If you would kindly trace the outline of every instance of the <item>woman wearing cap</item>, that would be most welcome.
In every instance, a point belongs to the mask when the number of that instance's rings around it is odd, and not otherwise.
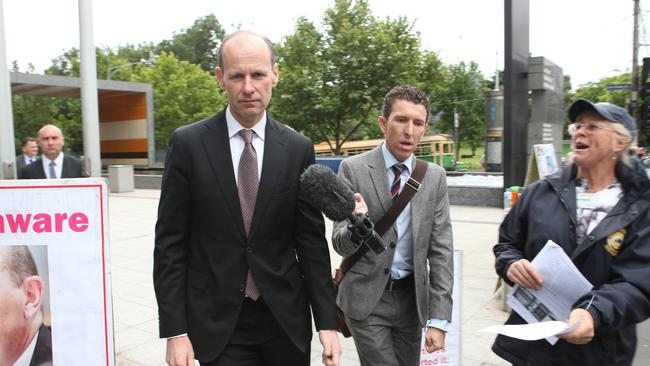
[[[636,324],[650,317],[650,180],[630,167],[627,149],[636,134],[636,124],[626,110],[609,103],[593,103],[580,98],[569,108],[570,130],[572,137],[572,163],[561,171],[529,186],[501,224],[498,243],[493,248],[496,258],[496,272],[511,285],[517,284],[530,289],[539,289],[544,280],[530,262],[550,239],[561,246],[580,271],[593,286],[592,290],[582,296],[574,303],[568,319],[559,319],[578,326],[574,331],[559,336],[560,340],[553,346],[545,340],[525,341],[500,335],[496,339],[492,348],[496,354],[516,365],[631,365],[636,347]],[[525,324],[524,320],[513,311],[506,324]]]

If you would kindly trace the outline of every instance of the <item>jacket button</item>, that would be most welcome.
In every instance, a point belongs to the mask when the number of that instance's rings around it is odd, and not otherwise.
[[[569,228],[572,229],[574,229],[574,225],[573,224],[569,224]]]
[[[591,242],[592,241],[595,239],[594,236],[590,235],[589,234],[588,238]]]
[[[239,287],[240,292],[244,292],[245,290],[245,286],[244,284],[240,284],[240,289]]]
[[[390,272],[391,271],[387,268],[384,269],[384,274],[388,275]]]
[[[397,245],[393,242],[391,242],[390,245],[391,248],[395,248],[396,246]]]
[[[251,253],[252,252],[252,248],[249,246],[248,245],[246,249],[248,253]]]

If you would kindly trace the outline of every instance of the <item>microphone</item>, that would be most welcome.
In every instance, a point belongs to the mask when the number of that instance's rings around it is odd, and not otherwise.
[[[320,164],[312,164],[301,174],[300,181],[301,195],[321,211],[327,217],[333,221],[349,220],[348,229],[351,233],[354,240],[364,243],[377,254],[383,252],[386,248],[386,246],[381,238],[374,230],[374,224],[366,214],[354,214],[355,204],[354,193],[346,183],[341,179],[327,166]]]

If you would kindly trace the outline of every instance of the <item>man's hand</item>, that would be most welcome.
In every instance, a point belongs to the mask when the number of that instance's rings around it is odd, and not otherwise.
[[[535,290],[540,290],[543,280],[541,276],[533,264],[525,259],[521,259],[512,263],[509,267],[506,274],[509,280],[523,287]]]
[[[429,327],[426,333],[425,340],[425,348],[428,353],[432,353],[439,350],[444,350],[445,344],[445,332],[437,328],[433,327]]]
[[[355,208],[353,212],[355,214],[367,214],[368,212],[368,208],[361,194],[360,193],[356,193],[354,194],[355,204]]]
[[[167,342],[166,361],[169,366],[194,366],[194,354],[192,346],[188,336],[179,336],[181,337],[169,338]]]
[[[319,330],[319,338],[321,343],[323,347],[322,360],[323,364],[327,366],[338,366],[340,363],[340,356],[342,352],[337,333],[335,330]]]
[[[595,335],[593,318],[587,310],[580,308],[572,310],[567,321],[569,326],[577,324],[577,329],[572,332],[559,335],[557,336],[563,339],[570,343],[583,345],[590,342]]]

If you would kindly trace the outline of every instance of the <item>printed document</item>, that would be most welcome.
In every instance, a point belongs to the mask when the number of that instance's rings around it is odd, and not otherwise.
[[[506,303],[530,324],[524,325],[504,327],[490,327],[483,330],[496,332],[513,337],[527,340],[544,338],[551,344],[555,344],[559,338],[554,336],[572,331],[566,324],[563,328],[556,323],[552,323],[541,325],[534,323],[551,322],[564,322],[568,319],[572,306],[579,298],[592,289],[592,284],[583,276],[560,246],[549,240],[531,263],[535,266],[542,277],[543,283],[539,291],[529,289],[516,285],[512,287]]]

